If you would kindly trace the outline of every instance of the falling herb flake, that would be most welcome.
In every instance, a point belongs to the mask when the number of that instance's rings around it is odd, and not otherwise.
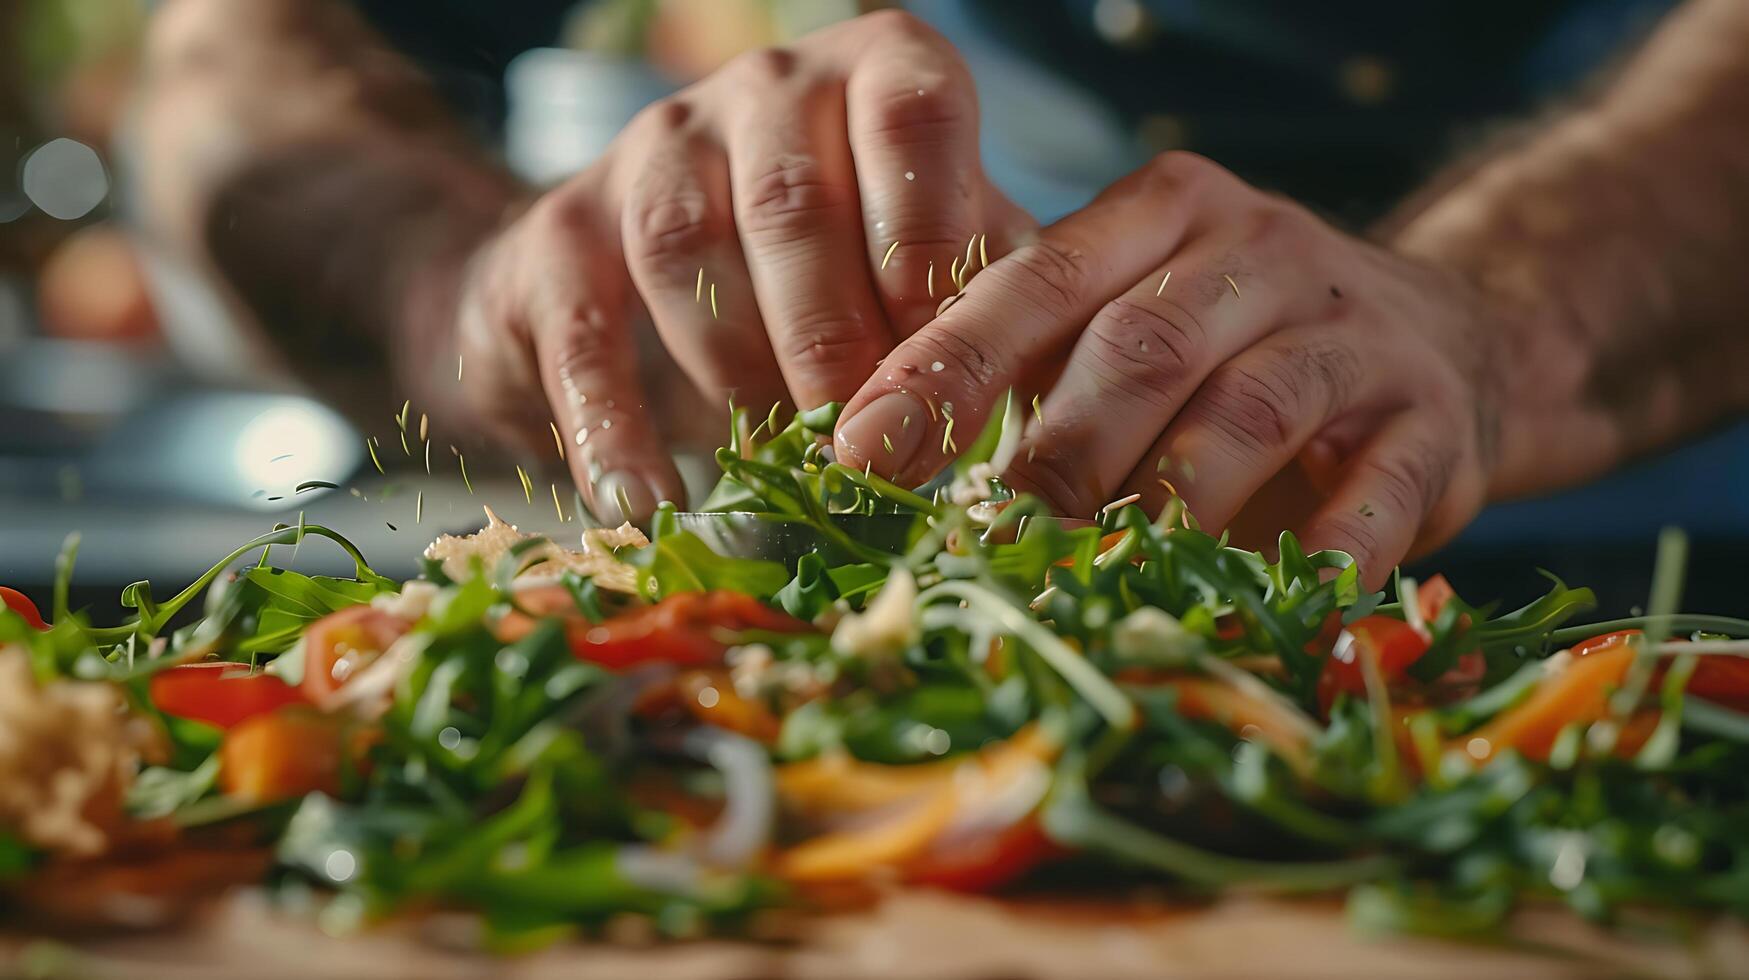
[[[894,240],[885,252],[880,265],[881,271],[886,269],[893,255],[900,244],[899,240]]]
[[[719,315],[717,299],[717,290],[715,282],[710,284],[710,304],[713,320],[718,319]]]
[[[422,441],[427,441],[429,437],[429,419],[427,413],[422,413],[418,430],[418,438]]]
[[[704,270],[701,265],[698,271],[695,287],[695,304],[701,302],[705,280]]]
[[[280,501],[285,498],[282,496],[269,496],[265,499],[271,502],[276,501]]]
[[[891,456],[895,452],[893,444],[889,436],[885,432],[882,435],[882,442],[886,452]]]
[[[309,480],[298,484],[294,489],[294,493],[301,493],[317,489],[339,489],[338,485],[332,482],[317,480]]]
[[[404,432],[406,429],[410,411],[410,398],[404,402],[402,408],[396,417],[398,427]]]
[[[950,264],[949,277],[950,281],[957,287],[960,282],[960,260],[956,255]]]
[[[1031,404],[1036,421],[1041,427],[1045,425],[1045,418],[1042,409],[1041,397],[1037,394],[1034,394],[1031,400]]]
[[[1156,291],[1156,297],[1161,296],[1171,276],[1171,271],[1167,269]]]
[[[403,449],[404,455],[411,457],[410,448],[405,430],[402,430],[399,434],[400,443]]]
[[[552,494],[552,498],[559,521],[564,524],[568,519],[562,508],[556,484],[550,484]]]
[[[901,426],[902,431],[908,429],[908,428],[912,421],[912,416],[907,415],[902,419]]]
[[[370,436],[367,440],[367,449],[374,466],[380,474],[387,475],[383,467],[378,456],[375,446],[375,438]]]
[[[273,457],[268,461],[271,463],[275,463],[291,459],[296,455],[293,453],[284,453]]]
[[[566,461],[566,451],[563,440],[556,425],[556,421],[549,421],[549,425],[555,442],[555,446],[559,457],[562,461]]]
[[[461,476],[465,486],[469,495],[473,495],[474,493],[466,468],[465,461],[465,457],[458,452],[457,457]]]
[[[978,236],[974,233],[968,240],[963,260],[961,264],[964,275],[969,277],[970,273],[973,252]]]
[[[1236,298],[1242,298],[1239,288],[1232,276],[1223,273],[1223,278],[1227,281],[1234,293]]]
[[[532,485],[530,479],[524,470],[520,465],[516,465],[515,468],[517,476],[525,494],[525,501],[532,504]]]
[[[1376,513],[1368,502],[1362,502],[1357,510],[1358,515],[1365,517],[1372,517]]]
[[[987,243],[987,235],[981,234],[978,237],[979,244],[978,245],[980,268],[986,268],[989,266],[986,247]]]
[[[391,522],[384,521],[389,530],[393,532],[398,532],[398,527]]]
[[[431,444],[428,438],[424,444],[424,463],[426,474],[431,475],[431,467],[430,454]]]
[[[415,524],[422,523],[423,501],[423,491],[421,490],[416,493],[415,519]]]
[[[954,420],[950,415],[947,420],[947,424],[944,430],[942,444],[942,452],[945,454],[952,454],[957,455],[957,446],[953,440]]]
[[[462,380],[463,372],[463,355],[458,354],[458,363],[456,379],[459,383]]]
[[[928,266],[926,277],[926,284],[929,298],[935,298],[934,280],[934,263],[932,260]]]

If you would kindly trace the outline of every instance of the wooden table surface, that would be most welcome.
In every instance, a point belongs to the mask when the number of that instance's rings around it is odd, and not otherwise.
[[[577,942],[515,957],[490,957],[469,950],[469,926],[459,918],[434,917],[392,924],[339,939],[276,911],[258,892],[242,892],[217,904],[181,930],[48,940],[0,931],[0,975],[197,980],[237,977],[416,977],[438,980],[477,978],[639,977],[648,980],[773,977],[831,980],[900,976],[913,980],[981,978],[1377,977],[1435,978],[1749,977],[1749,929],[1723,920],[1696,930],[1685,942],[1606,933],[1552,907],[1520,914],[1509,944],[1479,946],[1425,939],[1359,937],[1345,924],[1338,903],[1235,898],[1198,908],[971,898],[932,892],[898,893],[868,911],[820,917],[809,922],[805,940],[784,945],[714,940],[656,946]]]

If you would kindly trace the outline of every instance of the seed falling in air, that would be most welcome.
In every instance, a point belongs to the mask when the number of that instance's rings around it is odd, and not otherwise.
[[[882,435],[882,442],[886,452],[890,455],[894,454],[895,450],[889,436],[885,432]]]
[[[549,425],[555,442],[555,446],[559,457],[562,461],[566,460],[566,451],[563,440],[556,425],[556,421],[549,421]]]
[[[705,280],[704,275],[704,270],[701,265],[699,269],[695,286],[695,304],[702,301],[702,297]]]
[[[718,310],[716,283],[712,282],[709,287],[710,303],[713,319],[718,319],[719,315]]]
[[[386,474],[378,456],[375,446],[375,436],[367,438],[367,449],[373,464],[380,474]]]
[[[1229,275],[1223,273],[1223,277],[1228,283],[1237,298],[1242,298],[1239,288],[1233,278]]]
[[[880,266],[880,270],[885,270],[900,243],[898,240],[894,240],[884,254]]]
[[[1167,270],[1164,275],[1156,292],[1157,297],[1161,296],[1165,287],[1171,276],[1171,271]]]
[[[926,280],[927,291],[930,298],[934,298],[935,294],[933,278],[934,268],[934,263],[932,260],[928,266]]]

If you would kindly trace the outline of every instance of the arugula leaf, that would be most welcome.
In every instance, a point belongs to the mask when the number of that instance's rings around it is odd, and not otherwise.
[[[628,557],[628,563],[640,570],[638,591],[654,600],[681,592],[720,590],[738,591],[764,599],[771,598],[788,583],[790,577],[780,562],[736,558],[719,555],[694,534],[686,531],[678,531],[663,537]]]

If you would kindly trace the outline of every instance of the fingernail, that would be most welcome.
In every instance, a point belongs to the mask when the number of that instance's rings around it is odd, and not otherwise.
[[[922,403],[907,391],[893,391],[879,397],[842,424],[837,435],[839,442],[857,459],[872,462],[877,471],[890,474],[899,473],[912,461],[923,442],[930,419]]]
[[[604,523],[613,524],[642,521],[652,515],[657,505],[656,495],[647,482],[629,471],[613,471],[601,477],[594,486],[597,515]]]

